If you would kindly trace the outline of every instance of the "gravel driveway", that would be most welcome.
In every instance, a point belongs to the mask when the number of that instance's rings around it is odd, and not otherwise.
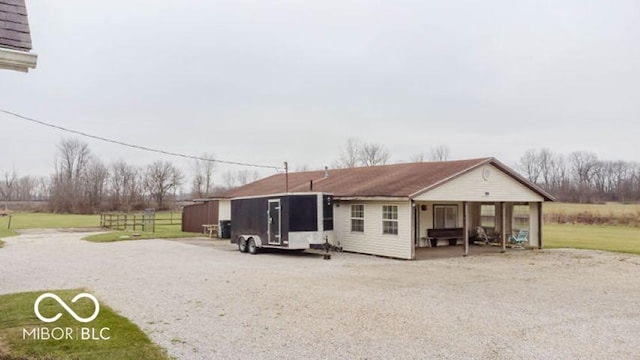
[[[79,240],[87,234],[50,231],[31,231],[18,237],[5,239],[7,244],[0,251],[0,294],[47,289],[86,287],[99,299],[136,323],[156,342],[180,359],[244,358],[311,359],[345,358],[350,359],[426,358],[439,359],[638,359],[640,352],[640,256],[576,250],[523,251],[510,253],[420,261],[401,261],[354,254],[335,254],[330,261],[302,253],[241,254],[226,242],[152,240],[94,243]]]

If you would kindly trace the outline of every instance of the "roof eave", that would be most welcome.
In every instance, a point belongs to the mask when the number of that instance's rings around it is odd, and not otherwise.
[[[22,72],[27,72],[31,69],[35,69],[37,65],[37,54],[27,52],[8,49],[4,48],[0,48],[0,68]]]

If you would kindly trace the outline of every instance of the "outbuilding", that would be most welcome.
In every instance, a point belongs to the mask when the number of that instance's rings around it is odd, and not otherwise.
[[[314,191],[331,194],[333,198],[334,244],[346,251],[414,260],[421,252],[430,251],[437,247],[455,246],[465,255],[469,253],[474,240],[489,241],[503,249],[507,246],[509,237],[521,233],[527,247],[543,248],[542,219],[543,203],[555,199],[551,195],[493,157],[467,160],[411,163],[366,167],[299,172],[274,175],[229,191],[218,199],[220,219],[234,220],[229,210],[231,198]],[[484,233],[480,239],[478,232]]]

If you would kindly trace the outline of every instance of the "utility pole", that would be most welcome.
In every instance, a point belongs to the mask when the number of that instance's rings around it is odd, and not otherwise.
[[[285,160],[284,164],[285,172],[285,193],[288,193],[288,164]]]

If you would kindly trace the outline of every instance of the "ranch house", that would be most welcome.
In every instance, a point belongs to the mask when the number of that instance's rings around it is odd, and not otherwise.
[[[207,221],[232,222],[230,200],[234,198],[290,193],[320,192],[333,195],[333,227],[330,242],[346,251],[405,259],[417,259],[422,254],[446,247],[466,255],[485,245],[504,250],[510,238],[523,233],[524,246],[543,248],[542,215],[544,201],[554,201],[552,196],[494,158],[481,158],[468,160],[396,164],[379,166],[277,174],[229,191],[222,196],[205,202],[217,205],[216,218]]]

